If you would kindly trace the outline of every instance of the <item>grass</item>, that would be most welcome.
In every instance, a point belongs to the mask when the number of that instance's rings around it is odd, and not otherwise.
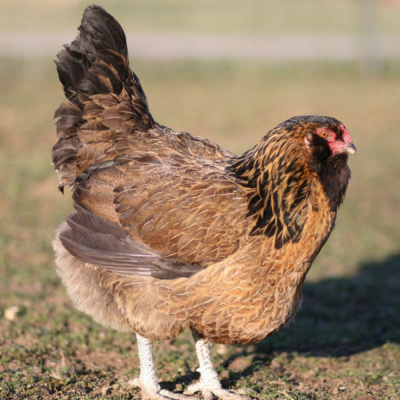
[[[340,210],[336,229],[312,268],[304,286],[304,302],[295,322],[257,345],[239,347],[215,345],[212,352],[224,387],[254,387],[258,399],[392,399],[400,398],[400,297],[398,288],[400,280],[399,168],[400,78],[398,66],[388,65],[381,77],[372,79],[360,76],[353,65],[305,64],[279,66],[242,62],[134,62],[135,69],[143,82],[154,118],[171,127],[207,137],[234,152],[241,152],[252,146],[271,128],[293,115],[306,114],[332,115],[343,121],[351,133],[358,150],[357,156],[349,160],[353,175],[345,202]],[[140,399],[140,392],[127,386],[127,381],[138,374],[138,362],[133,335],[119,333],[100,326],[74,308],[55,273],[51,243],[54,230],[71,210],[70,192],[63,196],[57,191],[57,179],[50,163],[50,153],[55,137],[52,115],[63,97],[51,60],[2,60],[0,91],[0,274],[0,399]],[[160,380],[170,389],[182,391],[191,380],[198,378],[196,359],[189,333],[185,333],[170,343],[156,343],[155,353]],[[15,305],[19,308],[14,320],[6,320],[4,312]]]

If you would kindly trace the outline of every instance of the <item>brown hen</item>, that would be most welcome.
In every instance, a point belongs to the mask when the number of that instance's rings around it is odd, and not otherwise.
[[[343,200],[350,175],[346,157],[356,153],[350,135],[342,123],[332,118],[316,116],[296,116],[267,133],[258,145],[240,156],[232,154],[206,139],[166,128],[153,120],[138,78],[130,69],[124,32],[118,22],[100,7],[92,6],[85,11],[77,38],[58,54],[57,68],[67,99],[56,112],[58,142],[53,149],[53,160],[59,175],[59,189],[67,185],[72,189],[76,210],[59,229],[54,245],[58,272],[77,308],[89,314],[97,321],[121,331],[136,333],[141,364],[140,378],[132,382],[142,388],[144,396],[155,399],[180,398],[185,396],[162,390],[157,381],[152,353],[152,341],[172,339],[185,329],[192,329],[200,365],[201,379],[186,390],[190,394],[200,390],[207,400],[215,396],[229,400],[244,397],[222,388],[212,364],[209,348],[210,343],[254,343],[277,331],[293,317],[300,305],[302,285],[309,268],[329,236],[334,224],[338,207]]]

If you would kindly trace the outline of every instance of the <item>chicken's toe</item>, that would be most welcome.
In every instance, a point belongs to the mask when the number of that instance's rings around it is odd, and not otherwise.
[[[222,400],[251,400],[251,397],[247,396],[244,394],[239,394],[239,391],[230,390],[222,389],[217,389],[219,390],[214,390],[210,392],[207,392],[208,391],[203,392],[204,399],[208,399],[212,400],[213,396],[213,395],[217,397]],[[210,398],[209,393],[212,394]]]
[[[131,385],[140,388],[142,392],[142,398],[150,400],[200,400],[196,397],[188,396],[183,394],[175,393],[165,389],[160,389],[159,385],[150,387],[145,385],[141,382],[140,378],[135,378],[127,383]]]
[[[170,398],[178,400],[199,400],[198,397],[190,396],[169,391],[165,389],[162,389],[159,393],[167,398]]]
[[[223,389],[220,387],[214,387],[204,386],[199,382],[198,382],[191,385],[186,389],[184,393],[189,395],[199,391],[201,391],[203,396],[204,400],[212,400],[216,397],[222,400],[251,400],[251,397],[245,395],[245,390],[241,389],[236,391],[237,390],[231,390]]]

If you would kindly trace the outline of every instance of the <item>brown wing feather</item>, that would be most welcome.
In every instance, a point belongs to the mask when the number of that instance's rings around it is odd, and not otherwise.
[[[203,269],[199,266],[162,258],[160,254],[132,240],[127,232],[117,223],[109,221],[78,206],[78,212],[67,217],[67,224],[63,226],[59,234],[59,239],[66,250],[79,259],[92,264],[104,267],[108,270],[123,276],[148,276],[160,279],[173,279],[192,276]]]
[[[131,148],[129,156],[116,156],[113,161],[94,166],[92,171],[83,174],[74,194],[75,201],[102,217],[118,222],[128,231],[132,239],[144,244],[164,257],[203,266],[222,260],[235,252],[242,241],[246,239],[252,219],[246,218],[248,204],[245,194],[245,189],[226,173],[223,164],[213,163],[201,159],[193,160],[175,156],[151,152],[146,153]]]

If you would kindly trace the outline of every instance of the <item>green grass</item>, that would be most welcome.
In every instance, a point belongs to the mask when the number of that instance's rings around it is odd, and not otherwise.
[[[318,114],[334,116],[343,121],[351,133],[358,150],[357,156],[350,159],[353,176],[332,237],[314,264],[304,286],[304,303],[295,321],[275,335],[253,346],[214,346],[212,352],[224,387],[254,387],[258,399],[398,399],[400,395],[400,294],[399,290],[400,274],[399,174],[400,70],[397,65],[388,65],[380,78],[370,79],[359,75],[354,65],[306,64],[279,66],[242,62],[187,62],[133,63],[146,91],[152,113],[156,120],[168,126],[210,138],[232,151],[241,152],[251,147],[270,129],[291,116],[302,114]],[[127,381],[138,374],[138,362],[133,335],[119,333],[100,326],[74,308],[55,273],[51,243],[54,230],[71,210],[70,192],[63,196],[57,191],[57,179],[50,163],[50,153],[55,137],[52,115],[62,99],[62,93],[51,60],[34,61],[2,60],[2,78],[0,84],[0,274],[0,399],[119,399],[140,398],[140,393],[127,385]],[[170,343],[157,343],[155,349],[158,373],[165,386],[180,391],[192,380],[198,378],[197,363],[190,335],[186,332]],[[20,310],[13,322],[3,318],[4,310],[17,305]]]

